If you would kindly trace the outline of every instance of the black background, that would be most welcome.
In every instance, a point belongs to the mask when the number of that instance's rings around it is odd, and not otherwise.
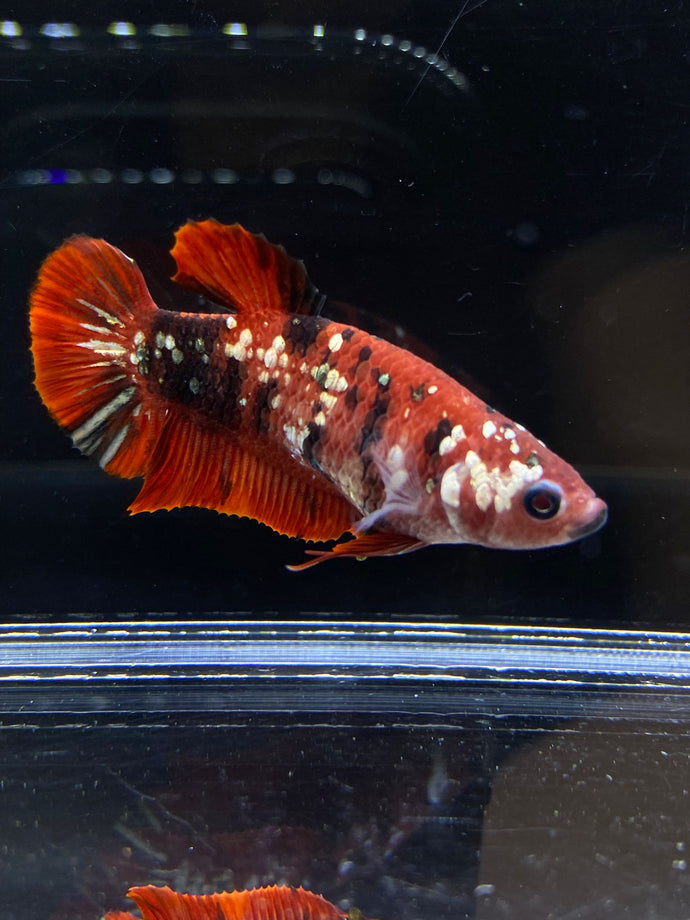
[[[23,25],[22,38],[0,43],[2,138],[0,142],[0,338],[4,350],[0,373],[0,613],[5,620],[72,616],[264,614],[448,615],[475,620],[559,618],[575,623],[685,624],[690,580],[688,399],[690,392],[687,235],[689,134],[690,19],[681,4],[489,2],[458,17],[461,3],[287,3],[200,4],[27,4],[3,14]],[[331,297],[401,327],[433,350],[440,365],[463,378],[579,467],[610,506],[610,522],[601,533],[569,548],[511,554],[470,547],[435,547],[404,558],[335,563],[295,576],[283,565],[303,559],[303,546],[252,523],[193,509],[129,518],[126,511],[138,484],[113,480],[75,453],[32,389],[26,299],[41,260],[71,232],[101,235],[138,257],[161,304],[175,303],[168,256],[173,230],[188,217],[210,216],[261,231],[304,260],[316,285]],[[110,170],[112,182],[25,185],[26,170],[81,170],[88,179],[95,168]],[[467,79],[467,89],[457,86],[413,50],[438,51]],[[46,20],[77,23],[79,38],[58,41],[39,32]],[[139,30],[133,46],[105,32],[112,19],[131,20]],[[361,190],[317,181],[323,168],[359,178]],[[151,36],[147,28],[163,21],[189,25],[187,37]],[[240,45],[220,31],[225,21],[246,21],[249,33]],[[210,178],[217,168],[236,169],[239,182],[223,186]],[[153,168],[170,169],[177,180],[158,185],[147,177]],[[129,186],[119,179],[124,169],[141,169],[145,181]],[[274,170],[289,168],[296,178],[288,186],[275,183]],[[203,170],[200,185],[181,180],[186,169]],[[315,23],[326,25],[322,42],[312,39]]]

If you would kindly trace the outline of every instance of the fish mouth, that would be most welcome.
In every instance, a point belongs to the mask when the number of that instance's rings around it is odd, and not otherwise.
[[[608,509],[605,503],[599,498],[594,498],[588,503],[585,522],[577,525],[569,529],[568,533],[571,540],[577,540],[589,535],[597,531],[606,523],[608,516]]]

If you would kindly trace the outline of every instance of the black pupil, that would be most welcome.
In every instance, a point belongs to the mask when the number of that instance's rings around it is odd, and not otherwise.
[[[526,509],[531,516],[540,519],[548,519],[556,515],[560,506],[560,494],[556,489],[548,486],[541,485],[531,488],[525,495],[524,501]]]

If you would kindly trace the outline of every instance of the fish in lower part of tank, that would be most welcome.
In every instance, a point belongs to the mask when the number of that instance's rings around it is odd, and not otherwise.
[[[177,893],[168,887],[144,886],[131,888],[127,894],[141,912],[142,920],[365,920],[357,909],[345,913],[321,896],[301,888],[274,885],[256,889],[201,895]],[[109,911],[102,920],[139,920],[132,913],[124,911]]]
[[[168,311],[155,306],[136,263],[104,240],[74,235],[44,261],[31,296],[30,319],[37,388],[46,406],[82,452],[95,457],[107,472],[127,478],[143,477],[144,484],[129,510],[134,513],[194,505],[256,520],[283,534],[319,543],[346,538],[294,569],[339,556],[395,555],[438,543],[468,543],[503,549],[531,549],[568,543],[595,531],[606,521],[607,509],[576,471],[536,438],[426,360],[360,329],[315,314],[321,300],[300,262],[242,226],[190,221],[178,230],[172,254],[178,267],[174,280],[232,311],[202,314]]]

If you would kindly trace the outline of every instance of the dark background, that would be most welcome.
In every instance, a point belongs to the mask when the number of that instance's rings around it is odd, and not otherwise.
[[[690,17],[681,4],[503,2],[483,3],[238,3],[144,4],[28,3],[0,12],[23,27],[21,37],[0,39],[0,242],[2,363],[0,367],[0,615],[5,619],[156,614],[224,616],[241,611],[260,614],[450,615],[468,620],[561,619],[574,623],[686,624],[690,579],[690,491],[688,261]],[[41,260],[72,232],[103,236],[138,258],[160,303],[175,304],[167,254],[174,229],[187,218],[209,215],[263,232],[305,261],[315,284],[332,298],[376,315],[432,348],[440,365],[460,376],[581,469],[611,509],[604,531],[570,547],[530,553],[495,552],[472,547],[437,547],[404,558],[335,563],[293,576],[283,566],[302,560],[304,547],[256,524],[193,509],[129,518],[126,511],[138,484],[113,480],[75,453],[32,389],[26,299]],[[80,35],[60,40],[41,33],[45,22],[75,22]],[[114,19],[135,23],[137,36],[119,39],[105,30]],[[221,32],[226,21],[246,22],[248,34],[238,40]],[[150,34],[157,22],[187,26],[187,35]],[[465,77],[451,78],[426,59],[438,54]],[[322,40],[312,34],[316,23],[326,26]]]

